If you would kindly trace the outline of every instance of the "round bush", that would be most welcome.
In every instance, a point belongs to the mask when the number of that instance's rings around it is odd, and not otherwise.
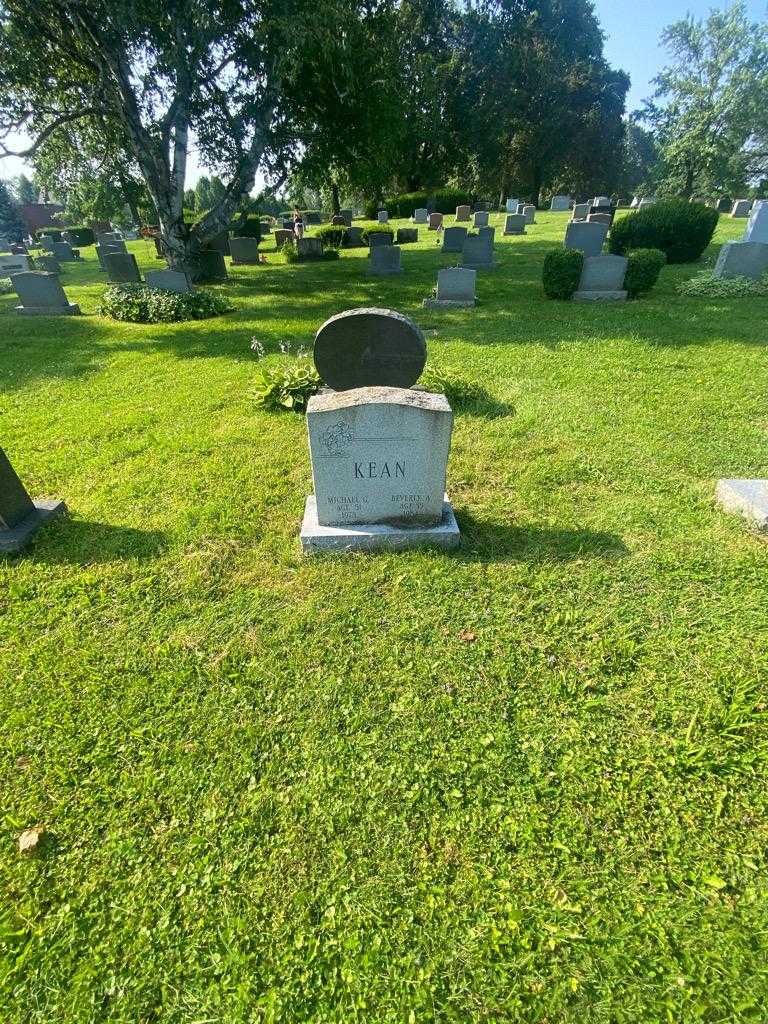
[[[548,298],[569,300],[578,288],[580,281],[584,258],[583,254],[580,250],[572,249],[565,249],[551,251],[546,255],[543,266],[543,285],[545,294]]]
[[[185,293],[179,293],[148,287],[142,284],[127,283],[110,286],[104,292],[98,312],[115,320],[138,323],[167,323],[210,318],[230,311],[232,307],[219,295],[200,289]]]
[[[321,238],[324,247],[328,246],[338,249],[348,243],[349,235],[346,227],[342,225],[327,225],[318,229],[314,236]]]
[[[65,229],[68,234],[73,237],[73,245],[80,247],[85,247],[95,244],[95,235],[91,228],[84,226],[72,226]]]
[[[628,264],[624,280],[624,287],[631,298],[648,291],[656,284],[661,270],[666,262],[666,255],[659,249],[633,249],[627,253]]]
[[[664,252],[669,263],[685,263],[697,260],[711,241],[719,216],[717,211],[700,203],[693,203],[678,199],[664,200],[636,211],[614,222],[610,232],[609,247],[613,254],[626,255],[631,249],[658,249]]]

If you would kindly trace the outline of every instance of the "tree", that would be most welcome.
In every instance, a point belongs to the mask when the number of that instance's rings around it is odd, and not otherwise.
[[[194,267],[201,248],[227,225],[242,196],[251,191],[257,169],[279,170],[291,137],[281,87],[307,47],[326,44],[314,21],[319,9],[327,15],[322,21],[335,35],[343,26],[333,16],[336,0],[170,0],[158,3],[136,0],[44,0],[31,5],[22,0],[1,0],[0,23],[0,137],[23,128],[36,139],[26,154],[33,153],[54,133],[66,125],[88,125],[100,131],[106,125],[119,134],[139,170],[158,215],[163,246],[171,267]],[[183,203],[189,140],[193,133],[205,163],[226,173],[228,181],[218,202],[192,228],[184,224]]]
[[[197,209],[203,212],[210,210],[212,206],[210,180],[207,176],[201,175],[195,186],[196,204]]]
[[[768,25],[749,23],[744,2],[737,2],[725,10],[713,10],[704,22],[689,16],[669,26],[662,35],[662,42],[669,50],[673,59],[653,81],[656,87],[653,97],[646,101],[641,116],[655,134],[662,163],[662,190],[688,198],[695,194],[742,191],[747,181],[768,173],[768,104],[764,101],[768,91]]]
[[[19,241],[26,233],[26,228],[21,218],[18,205],[14,199],[7,183],[0,179],[0,235],[12,241]]]
[[[186,188],[184,196],[184,208],[194,211],[197,207],[197,195],[195,189],[191,188]]]
[[[22,173],[15,178],[14,189],[18,202],[22,205],[34,204],[38,201],[39,189],[26,175]]]
[[[652,195],[655,191],[659,168],[659,155],[654,136],[638,124],[634,119],[630,119],[626,126],[623,156],[623,168],[621,178],[621,191],[627,195]]]

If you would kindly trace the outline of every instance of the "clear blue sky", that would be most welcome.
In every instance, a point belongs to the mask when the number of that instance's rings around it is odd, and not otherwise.
[[[651,81],[666,62],[666,53],[658,43],[663,28],[690,13],[696,18],[704,18],[712,8],[722,9],[731,5],[726,2],[709,2],[703,0],[603,0],[593,0],[595,11],[605,35],[605,55],[610,64],[627,72],[632,80],[627,100],[628,113],[638,108],[643,100],[652,93]],[[766,0],[747,0],[747,12],[752,22],[766,19]]]

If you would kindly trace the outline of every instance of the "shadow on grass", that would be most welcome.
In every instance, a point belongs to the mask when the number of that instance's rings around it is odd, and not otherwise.
[[[559,562],[601,558],[606,559],[624,557],[630,553],[619,535],[606,532],[582,529],[549,528],[528,524],[512,525],[494,520],[478,518],[470,513],[457,511],[457,518],[462,536],[462,544],[455,556],[464,560],[500,561]]]
[[[72,518],[65,516],[52,521],[44,526],[25,553],[13,557],[22,557],[34,562],[50,565],[64,564],[85,566],[121,560],[145,561],[155,557],[165,549],[167,543],[165,534],[159,531],[120,526]]]

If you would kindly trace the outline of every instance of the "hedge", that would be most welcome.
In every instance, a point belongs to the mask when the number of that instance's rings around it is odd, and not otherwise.
[[[625,255],[632,249],[657,249],[662,251],[670,264],[692,262],[700,257],[710,242],[717,224],[719,215],[717,211],[700,203],[692,203],[678,198],[658,202],[614,221],[609,238],[609,249],[613,254]]]
[[[548,298],[570,300],[578,288],[582,271],[584,256],[581,250],[571,249],[549,251],[544,260],[543,269],[543,285],[545,294]]]

